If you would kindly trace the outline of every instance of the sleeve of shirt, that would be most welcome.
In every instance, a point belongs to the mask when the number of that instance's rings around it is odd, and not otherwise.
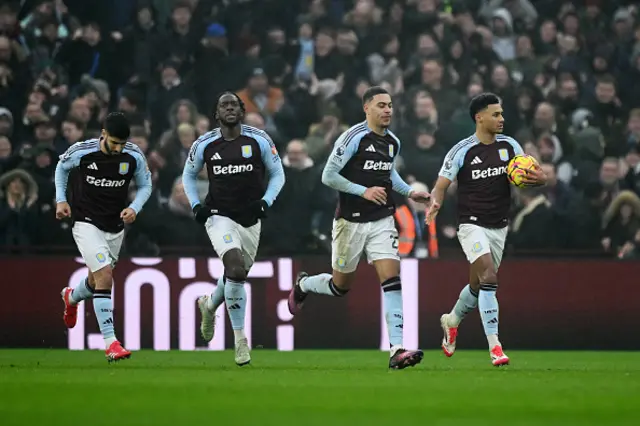
[[[404,196],[408,196],[412,190],[411,186],[406,183],[394,167],[391,172],[391,178],[392,186],[393,190]],[[398,151],[394,157],[394,164],[396,159],[400,153],[401,147],[401,142],[397,136],[391,132],[389,133],[396,141],[398,145]]]
[[[445,157],[444,162],[440,170],[439,175],[452,181],[456,179],[460,169],[463,165],[464,158],[466,154],[467,150],[463,149],[455,145],[447,154]]]
[[[509,137],[505,140],[513,147],[515,156],[516,155],[525,155],[525,154],[520,144],[514,139],[510,137]]]
[[[362,196],[367,188],[361,185],[352,182],[340,175],[340,172],[347,163],[356,153],[361,139],[365,133],[353,135],[346,131],[338,139],[335,143],[334,147],[324,168],[322,176],[322,183],[340,192],[348,193],[353,195]]]
[[[152,183],[151,174],[147,164],[146,158],[142,152],[133,151],[132,154],[136,159],[136,170],[134,176],[137,188],[136,196],[129,206],[132,209],[138,214],[150,197],[152,192]]]
[[[79,166],[82,156],[88,152],[87,150],[83,150],[79,144],[85,143],[83,142],[78,142],[67,149],[66,152],[59,156],[59,160],[55,172],[54,178],[56,193],[56,203],[67,202],[66,193],[70,171],[74,168]]]
[[[206,134],[205,134],[194,142],[190,150],[183,170],[182,181],[185,193],[189,201],[192,208],[201,203],[200,202],[197,186],[197,177],[204,165],[204,151],[206,147],[213,139]]]
[[[279,194],[285,183],[285,176],[281,160],[274,143],[266,133],[263,135],[261,134],[257,134],[253,136],[259,144],[261,152],[261,157],[266,169],[269,178],[266,190],[262,199],[266,201],[269,206],[273,205],[275,200]]]

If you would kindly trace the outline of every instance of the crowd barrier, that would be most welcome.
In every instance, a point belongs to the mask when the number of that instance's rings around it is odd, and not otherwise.
[[[500,337],[508,349],[577,349],[640,350],[640,262],[536,260],[511,260],[504,263],[499,273]],[[329,272],[329,258],[259,260],[251,271],[246,286],[248,298],[246,329],[252,346],[288,351],[295,349],[388,349],[388,343],[382,307],[382,297],[375,271],[363,262],[359,267],[355,286],[347,296],[340,299],[323,296],[310,297],[301,314],[293,319],[286,308],[287,296],[297,273],[302,270],[312,273]],[[118,336],[127,349],[184,350],[220,350],[233,347],[233,336],[223,305],[219,311],[215,337],[207,346],[198,335],[199,313],[195,301],[199,295],[212,292],[223,268],[219,258],[122,258],[114,272],[114,316]],[[80,306],[77,327],[68,331],[63,324],[60,291],[65,285],[76,286],[86,276],[87,270],[81,259],[71,257],[37,258],[1,258],[3,296],[0,300],[0,347],[67,348],[74,350],[104,349],[90,301]],[[404,300],[404,330],[406,347],[439,348],[441,337],[439,316],[450,309],[468,278],[468,264],[462,260],[426,260],[404,259],[401,266]],[[486,348],[486,343],[478,313],[473,312],[460,328],[459,348]]]

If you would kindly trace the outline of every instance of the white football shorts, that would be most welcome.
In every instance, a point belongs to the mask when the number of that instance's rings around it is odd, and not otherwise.
[[[244,257],[245,268],[248,272],[252,266],[256,256],[259,244],[261,228],[261,221],[250,227],[246,228],[226,216],[213,215],[206,221],[205,226],[208,235],[219,258],[222,259],[225,253],[232,249],[240,249]]]
[[[486,228],[472,224],[460,224],[457,234],[461,245],[469,263],[473,263],[481,256],[487,254],[491,254],[496,272],[501,263],[508,231],[508,227],[494,229]]]
[[[398,234],[393,216],[389,216],[376,221],[357,223],[348,221],[342,218],[334,219],[332,234],[332,266],[334,270],[343,273],[350,273],[356,270],[362,254],[366,253],[368,263],[384,259],[390,259],[399,260],[398,249]]]
[[[95,272],[109,265],[113,268],[117,262],[123,241],[124,237],[124,230],[117,233],[109,233],[101,230],[92,224],[84,222],[75,222],[72,229],[72,234],[82,257],[91,272]]]

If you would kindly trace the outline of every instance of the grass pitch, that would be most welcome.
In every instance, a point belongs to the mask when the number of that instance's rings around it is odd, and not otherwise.
[[[281,426],[396,425],[406,421],[416,425],[489,425],[493,426],[538,425],[640,425],[640,353],[584,352],[537,352],[507,351],[513,365],[501,368],[492,368],[486,351],[460,351],[450,360],[437,351],[428,351],[419,367],[399,371],[387,371],[387,354],[377,351],[310,351],[280,352],[254,349],[252,365],[240,368],[235,366],[232,352],[137,352],[128,360],[109,366],[101,352],[73,352],[62,350],[0,350],[0,424],[4,426],[22,425],[157,426],[220,425],[276,425]]]

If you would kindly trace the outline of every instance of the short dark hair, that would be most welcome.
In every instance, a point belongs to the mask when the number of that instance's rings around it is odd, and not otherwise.
[[[130,134],[130,127],[129,122],[124,113],[120,112],[113,112],[108,114],[105,120],[104,124],[104,128],[109,135],[118,139],[125,140],[129,138]]]
[[[234,92],[230,91],[225,91],[223,92],[222,92],[217,96],[216,101],[214,107],[214,120],[219,121],[219,119],[217,115],[217,112],[221,98],[226,95],[230,95],[234,96],[237,100],[244,116],[246,113],[246,108],[244,103],[240,97]]]
[[[473,98],[470,103],[469,108],[469,112],[470,116],[474,122],[476,121],[475,116],[479,112],[484,110],[490,105],[501,104],[501,100],[496,94],[490,93],[481,93]]]
[[[86,128],[86,124],[76,117],[72,115],[68,115],[63,122],[67,122],[72,124],[79,130],[84,131]]]
[[[148,136],[145,127],[140,125],[135,125],[131,127],[131,137],[139,138],[141,137],[148,138]]]
[[[372,86],[365,91],[362,97],[362,99],[363,105],[371,101],[376,95],[383,94],[389,94],[389,92],[385,89],[380,86]]]
[[[171,9],[172,12],[178,9],[182,9],[185,8],[192,12],[191,5],[188,1],[184,0],[178,0],[176,1],[175,1]]]
[[[616,79],[610,74],[605,74],[598,78],[597,79],[597,84],[610,84],[615,86],[616,84]]]

